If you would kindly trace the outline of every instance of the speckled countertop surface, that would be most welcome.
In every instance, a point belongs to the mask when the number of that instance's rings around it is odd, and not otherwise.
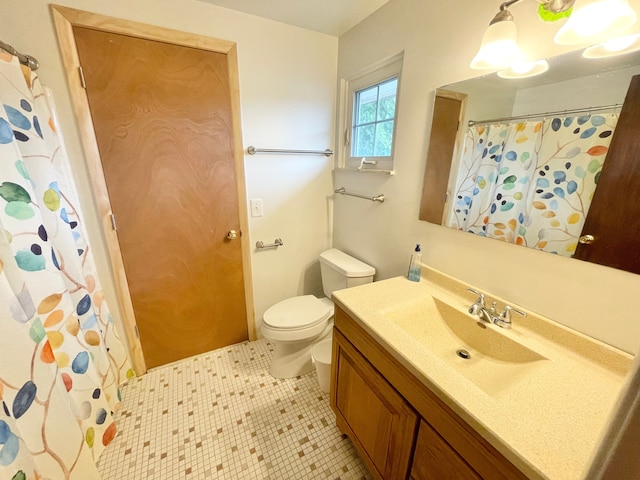
[[[504,388],[491,389],[478,387],[484,380],[481,376],[495,374],[491,362],[480,364],[473,381],[464,376],[438,353],[426,346],[419,335],[413,334],[411,328],[424,328],[419,309],[412,313],[412,306],[418,299],[436,299],[464,312],[475,299],[474,295],[466,292],[466,286],[454,279],[424,266],[421,282],[411,282],[402,276],[333,293],[334,300],[397,359],[472,426],[509,460],[532,479],[572,480],[581,478],[631,366],[632,356],[530,312],[525,319],[513,314],[513,328],[509,330],[486,324],[493,339],[522,345],[544,358],[514,382],[506,379]],[[405,328],[390,319],[389,312],[401,317],[403,306],[407,306],[407,315],[402,318]],[[487,295],[487,306],[495,299],[501,310],[505,300]],[[500,386],[501,380],[489,379],[489,384]]]

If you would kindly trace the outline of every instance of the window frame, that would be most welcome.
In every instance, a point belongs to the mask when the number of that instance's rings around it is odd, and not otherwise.
[[[355,168],[359,170],[393,172],[393,161],[396,144],[397,130],[403,59],[403,52],[399,53],[372,66],[355,76],[347,80],[342,80],[341,90],[342,94],[341,108],[342,112],[342,119],[339,126],[340,151],[339,168],[351,170]],[[354,131],[354,117],[356,110],[357,93],[371,87],[379,85],[393,78],[397,78],[396,101],[393,119],[393,127],[391,153],[389,156],[351,156]],[[376,165],[362,164],[363,157],[376,161]]]

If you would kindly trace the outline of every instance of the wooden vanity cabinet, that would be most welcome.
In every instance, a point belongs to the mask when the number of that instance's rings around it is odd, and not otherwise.
[[[415,411],[404,399],[338,331],[334,331],[334,356],[338,380],[332,394],[332,404],[337,417],[337,425],[342,432],[347,433],[357,447],[370,471],[380,478],[389,479],[405,479],[411,460],[415,434],[419,420]]]
[[[478,475],[458,454],[429,424],[422,420],[420,424],[410,476],[410,480],[482,480]]]
[[[336,306],[333,345],[332,371],[330,399],[338,428],[349,437],[373,476],[378,479],[445,480],[524,480],[528,478],[451,409],[389,353],[340,307]]]

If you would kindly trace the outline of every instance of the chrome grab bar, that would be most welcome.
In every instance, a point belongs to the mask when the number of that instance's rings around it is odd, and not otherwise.
[[[253,155],[257,153],[272,153],[295,154],[322,155],[329,157],[334,153],[332,149],[327,149],[323,151],[315,150],[276,149],[269,149],[257,148],[253,146],[247,147],[247,152],[249,155]]]
[[[272,248],[281,246],[285,245],[284,244],[281,238],[276,238],[273,244],[266,244],[265,245],[263,241],[257,241],[256,244],[256,248],[259,249]]]
[[[369,200],[374,202],[378,202],[383,203],[385,199],[384,193],[376,196],[370,196],[349,192],[347,192],[345,188],[342,187],[335,190],[334,192],[339,194],[346,195]]]

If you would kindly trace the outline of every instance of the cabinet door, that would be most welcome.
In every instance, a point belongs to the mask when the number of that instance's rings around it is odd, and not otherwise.
[[[421,421],[418,436],[411,472],[411,480],[481,480],[481,478],[453,449],[428,423]]]
[[[336,414],[338,427],[349,436],[373,475],[386,480],[407,478],[418,418],[415,412],[405,400],[351,344],[347,339],[336,330],[334,334],[334,382],[331,395],[331,404]]]

